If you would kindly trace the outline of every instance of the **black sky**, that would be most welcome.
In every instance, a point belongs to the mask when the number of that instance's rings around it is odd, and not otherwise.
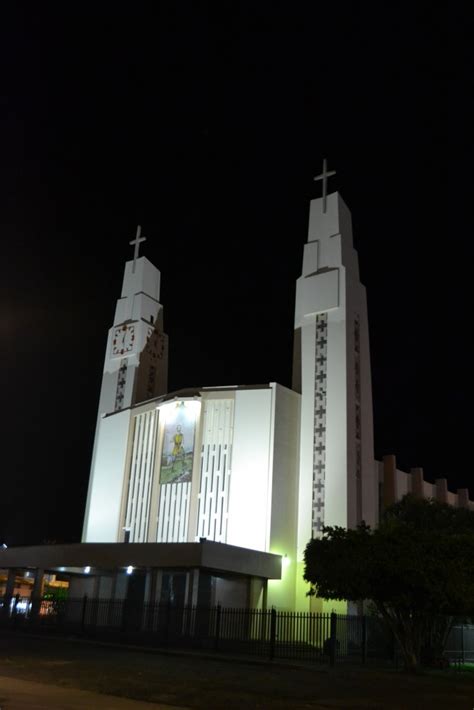
[[[423,466],[427,479],[447,475],[451,489],[474,484],[470,462],[472,329],[470,299],[473,177],[473,93],[472,14],[435,10],[430,2],[390,8],[380,3],[256,3],[159,2],[155,3],[67,3],[18,9],[0,22],[0,212],[3,255],[0,304],[1,368],[3,403],[0,539],[12,544],[80,539],[105,344],[137,222],[148,238],[143,252],[161,271],[165,326],[170,338],[170,389],[198,385],[277,382],[290,385],[295,280],[300,272],[310,199],[320,194],[312,180],[325,156],[338,173],[331,187],[339,189],[351,210],[362,279],[367,288],[373,375],[376,457],[396,452],[400,467]]]

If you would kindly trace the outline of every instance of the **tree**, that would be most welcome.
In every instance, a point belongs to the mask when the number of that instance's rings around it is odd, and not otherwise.
[[[469,616],[474,614],[474,511],[457,508],[433,500],[419,499],[407,494],[403,499],[386,510],[379,526],[373,530],[363,523],[355,529],[347,530],[340,527],[325,527],[321,538],[310,540],[305,551],[305,579],[313,585],[311,592],[326,599],[342,599],[351,601],[370,600],[399,643],[407,669],[416,670],[420,662],[420,654],[430,648],[432,654],[441,656],[454,616]]]

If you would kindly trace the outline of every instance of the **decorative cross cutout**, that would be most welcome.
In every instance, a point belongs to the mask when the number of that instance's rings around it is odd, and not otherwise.
[[[324,470],[324,464],[320,462],[314,467],[314,470],[318,472],[320,475]]]
[[[319,443],[318,446],[315,447],[315,451],[320,455],[325,451],[325,446],[321,443]]]
[[[315,502],[314,506],[317,510],[317,512],[321,512],[325,505],[324,500],[319,499]]]
[[[336,174],[336,171],[327,171],[327,161],[325,158],[323,161],[323,170],[321,174],[315,177],[314,176],[314,181],[322,181],[322,187],[323,209],[323,213],[326,213],[327,201],[327,179],[332,176]]]
[[[139,255],[139,244],[143,242],[147,239],[145,237],[141,237],[141,227],[139,224],[137,227],[136,238],[129,243],[130,245],[134,245],[134,256],[132,270],[134,274],[136,265],[136,261]]]
[[[321,493],[324,489],[324,483],[320,481],[319,481],[315,484],[314,485],[314,490],[315,490],[319,493]]]

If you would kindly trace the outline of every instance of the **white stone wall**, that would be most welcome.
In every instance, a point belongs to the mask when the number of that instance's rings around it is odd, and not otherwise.
[[[209,396],[204,399],[202,413],[200,456],[200,472],[198,498],[197,531],[192,541],[196,541],[201,537],[218,542],[227,542],[227,536],[229,513],[229,495],[232,467],[233,436],[234,428],[234,397],[222,399]],[[190,531],[191,537],[194,531]]]
[[[235,395],[235,406],[232,454],[232,471],[230,483],[230,493],[227,544],[265,551],[269,550],[270,538],[271,490],[271,442],[273,433],[272,420],[272,389],[262,389],[236,390]]]
[[[127,474],[126,467],[131,412],[129,409],[101,419],[98,426],[97,439],[91,470],[88,505],[86,509],[82,542],[116,542],[119,538],[120,517],[124,479]]]
[[[397,474],[396,483],[396,488],[397,500],[401,499],[405,495],[411,492],[411,474],[409,474],[397,469],[396,474]]]
[[[271,508],[270,531],[270,543],[267,551],[282,555],[282,580],[269,582],[267,604],[279,609],[294,610],[295,600],[295,582],[297,570],[296,562],[298,507],[298,481],[299,471],[298,460],[300,425],[300,394],[272,382],[273,400],[273,438]]]
[[[128,481],[125,477],[125,510],[124,525],[130,533],[130,542],[147,542],[149,533],[150,511],[157,450],[158,410],[153,408],[148,411],[133,417],[133,429]]]

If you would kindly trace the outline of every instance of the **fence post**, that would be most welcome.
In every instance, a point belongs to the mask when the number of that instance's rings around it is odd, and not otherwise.
[[[84,595],[83,598],[82,608],[81,621],[81,632],[85,632],[85,621],[86,615],[87,599],[88,599],[87,595]]]
[[[391,630],[391,640],[390,655],[390,659],[395,665],[395,667],[398,667],[397,654],[397,650],[396,646],[397,642],[395,634],[393,630]]]
[[[219,603],[216,608],[216,617],[215,638],[215,650],[218,650],[220,634],[221,612],[221,606]]]
[[[365,664],[367,659],[367,619],[366,615],[362,615],[362,663]]]
[[[276,621],[277,617],[276,614],[276,610],[273,606],[271,610],[270,627],[270,659],[273,660],[275,653],[276,629]]]
[[[120,629],[121,633],[126,633],[129,628],[129,617],[130,607],[129,600],[126,596],[121,602],[121,622]]]
[[[169,627],[170,623],[171,607],[171,599],[168,599],[168,601],[166,607],[165,628],[164,639],[164,643],[165,647],[168,647],[169,643]]]
[[[336,647],[337,639],[336,635],[337,625],[337,616],[335,612],[332,612],[330,618],[330,666],[334,668],[336,657]]]
[[[463,666],[465,662],[464,643],[464,621],[461,626],[461,647],[462,661]]]

